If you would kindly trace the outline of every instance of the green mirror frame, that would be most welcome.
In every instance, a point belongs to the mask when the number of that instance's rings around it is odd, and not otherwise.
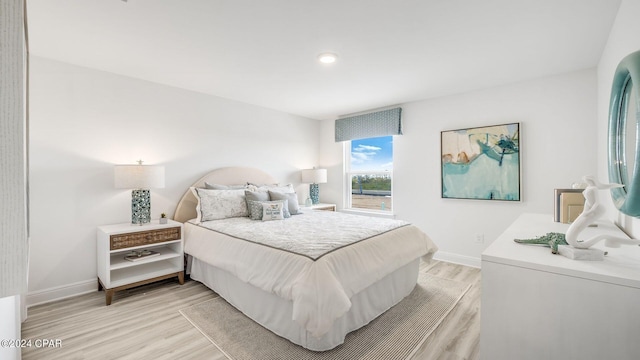
[[[609,182],[623,184],[624,188],[616,188],[611,190],[611,194],[614,204],[622,213],[636,217],[640,217],[640,164],[638,122],[639,122],[637,110],[629,115],[628,111],[629,97],[633,90],[637,105],[640,92],[640,51],[636,51],[623,58],[615,72],[611,94],[609,110],[608,151]],[[628,126],[628,121],[634,121],[633,126],[635,130],[635,161],[633,165],[633,169],[629,169],[626,159],[626,138]],[[628,170],[632,170],[630,177]]]

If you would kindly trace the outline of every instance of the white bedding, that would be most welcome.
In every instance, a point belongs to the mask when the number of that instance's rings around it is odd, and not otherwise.
[[[328,253],[335,250],[400,227],[410,225],[406,221],[390,220],[345,214],[329,211],[313,211],[300,215],[296,215],[284,221],[269,221],[261,222],[252,220],[247,217],[236,217],[223,220],[202,222],[200,226],[241,239],[258,243],[305,256],[315,260]]]
[[[211,221],[198,225],[185,223],[185,252],[209,264],[231,273],[242,281],[291,301],[293,305],[293,319],[313,335],[319,337],[328,332],[334,321],[351,308],[351,297],[401,267],[421,256],[429,260],[437,248],[424,233],[412,225],[392,220],[363,217],[332,212],[315,211],[284,220],[264,222],[247,220],[254,229],[250,231],[244,218]],[[250,236],[252,232],[259,235],[248,242],[207,228],[211,226],[233,232],[236,237]],[[281,238],[285,251],[276,248],[268,239]],[[348,224],[359,223],[359,229],[344,232],[339,230]],[[311,245],[314,238],[324,239],[324,245],[319,246]],[[343,237],[350,238],[351,245],[333,241]],[[316,227],[305,229],[301,223],[315,223]],[[231,223],[242,224],[231,231]],[[376,236],[371,228],[383,233]]]

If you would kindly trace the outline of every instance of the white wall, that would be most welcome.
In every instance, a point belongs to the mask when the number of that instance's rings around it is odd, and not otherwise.
[[[459,95],[402,104],[404,135],[394,139],[394,211],[399,219],[410,221],[431,236],[440,249],[439,258],[478,265],[481,252],[522,212],[553,213],[553,189],[569,187],[583,176],[597,173],[596,157],[596,69],[590,69]],[[441,199],[440,191],[440,131],[506,123],[521,122],[522,202]],[[334,122],[324,122],[322,126],[321,164],[329,168],[330,183],[321,185],[321,200],[342,203],[341,171],[342,167],[342,146],[333,142]],[[485,244],[475,244],[476,234],[484,234]]]
[[[320,122],[260,107],[40,58],[33,56],[31,60],[30,184],[31,192],[31,244],[28,304],[32,304],[96,289],[96,226],[130,221],[130,191],[113,188],[113,164],[132,164],[141,157],[147,164],[163,164],[166,172],[166,188],[151,190],[152,218],[157,218],[162,211],[171,216],[179,199],[193,182],[212,169],[228,166],[248,166],[263,169],[282,181],[300,184],[299,169],[317,166]]]
[[[608,132],[608,111],[612,82],[616,67],[625,56],[640,49],[640,22],[637,17],[640,12],[640,0],[623,0],[621,4],[615,21],[613,25],[606,45],[597,68],[598,78],[598,120],[597,124],[598,138],[598,167],[600,179],[608,180],[607,154]],[[640,237],[640,220],[621,214],[614,206],[608,193],[603,199],[607,205],[609,218],[621,225],[626,232],[637,238]]]

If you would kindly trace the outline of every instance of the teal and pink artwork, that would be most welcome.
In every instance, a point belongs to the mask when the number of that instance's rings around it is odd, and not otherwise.
[[[441,131],[442,191],[442,198],[520,201],[521,196],[520,165],[519,123],[507,124],[445,131]]]

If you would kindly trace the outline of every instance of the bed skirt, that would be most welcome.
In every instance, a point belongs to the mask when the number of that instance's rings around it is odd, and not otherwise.
[[[333,348],[343,343],[345,338],[346,334],[365,325],[399,302],[411,292],[415,286],[417,281],[420,259],[416,259],[351,297],[352,306],[349,311],[335,321],[330,331],[319,338],[313,336],[301,326],[292,320],[293,312],[293,302],[243,282],[228,272],[214,267],[194,257],[190,263],[191,267],[191,278],[201,282],[224,298],[229,303],[262,326],[300,346],[315,351],[325,351]]]

